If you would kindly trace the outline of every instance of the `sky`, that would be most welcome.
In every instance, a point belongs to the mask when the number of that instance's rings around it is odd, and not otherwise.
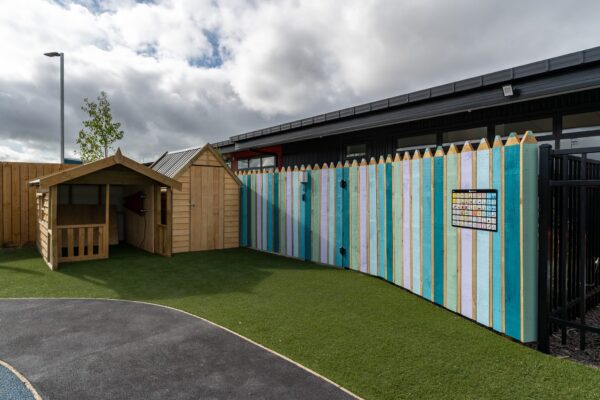
[[[95,99],[101,91],[107,92],[115,121],[122,122],[125,138],[118,144],[125,154],[143,162],[152,161],[165,151],[199,146],[264,127],[396,95],[600,45],[600,2],[596,0],[563,1],[543,0],[502,1],[460,0],[318,0],[308,1],[176,0],[166,1],[100,0],[60,1],[28,0],[0,0],[0,160],[59,162],[59,59],[44,57],[44,52],[57,51],[65,53],[65,128],[66,156],[77,156],[76,136],[86,116],[81,109],[84,98]]]

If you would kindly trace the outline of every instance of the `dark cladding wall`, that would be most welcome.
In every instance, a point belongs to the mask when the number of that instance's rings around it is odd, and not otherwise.
[[[394,154],[396,150],[396,141],[399,137],[438,133],[441,145],[441,132],[485,126],[490,128],[488,132],[488,141],[493,140],[494,134],[493,128],[495,124],[558,116],[561,113],[574,113],[600,109],[600,89],[594,89],[565,95],[513,104],[504,106],[411,122],[405,124],[322,138],[286,144],[283,145],[282,156],[282,166],[322,164],[334,160],[345,161],[347,145],[362,143],[367,144],[367,153],[364,158],[377,157],[381,155]],[[560,131],[560,125],[554,128]]]

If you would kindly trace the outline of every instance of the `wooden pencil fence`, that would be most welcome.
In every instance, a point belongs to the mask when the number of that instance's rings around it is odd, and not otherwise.
[[[498,136],[491,147],[484,138],[475,150],[468,141],[459,153],[453,144],[446,153],[439,147],[434,154],[429,150],[384,158],[316,166],[290,168],[261,173],[241,173],[240,241],[242,246],[350,269],[382,278],[490,328],[523,342],[534,342],[537,337],[537,181],[538,145],[532,134],[527,132],[521,140],[513,133],[504,144]],[[496,232],[452,227],[452,189],[497,189],[498,200]]]
[[[35,163],[1,162],[0,167],[0,247],[18,247],[34,243],[36,239],[36,199],[35,188],[29,186],[29,181],[41,176],[72,167],[75,165],[46,163]]]

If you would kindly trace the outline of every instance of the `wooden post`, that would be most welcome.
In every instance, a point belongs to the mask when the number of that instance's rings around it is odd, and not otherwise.
[[[165,255],[169,257],[172,255],[172,232],[173,228],[172,217],[172,194],[173,192],[171,188],[167,188],[166,209],[166,220],[167,226],[166,225],[165,251]]]
[[[105,203],[105,227],[103,231],[104,238],[103,242],[105,253],[105,257],[108,258],[109,256],[109,223],[110,223],[109,219],[110,195],[110,184],[106,184]]]
[[[49,218],[50,223],[49,230],[51,233],[50,252],[49,262],[52,270],[58,270],[59,252],[58,240],[57,217],[57,186],[51,186],[49,193],[50,197],[49,202],[50,220]]]

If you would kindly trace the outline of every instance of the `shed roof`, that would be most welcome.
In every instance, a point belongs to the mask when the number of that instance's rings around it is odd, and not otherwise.
[[[121,165],[137,173],[165,186],[181,190],[181,183],[157,172],[137,162],[122,155],[121,150],[118,149],[115,155],[93,162],[40,177],[28,182],[32,185],[36,185],[42,188],[46,188],[70,181],[116,165]]]
[[[179,150],[165,153],[156,161],[151,166],[152,169],[173,179],[177,179],[181,173],[185,170],[201,155],[206,152],[210,152],[231,177],[239,184],[242,183],[232,170],[226,165],[221,156],[210,144],[206,144],[204,147]]]
[[[165,153],[150,166],[153,170],[171,178],[175,178],[181,170],[185,169],[189,164],[199,153],[202,149],[202,147],[196,147],[198,148],[193,148],[168,152]]]

